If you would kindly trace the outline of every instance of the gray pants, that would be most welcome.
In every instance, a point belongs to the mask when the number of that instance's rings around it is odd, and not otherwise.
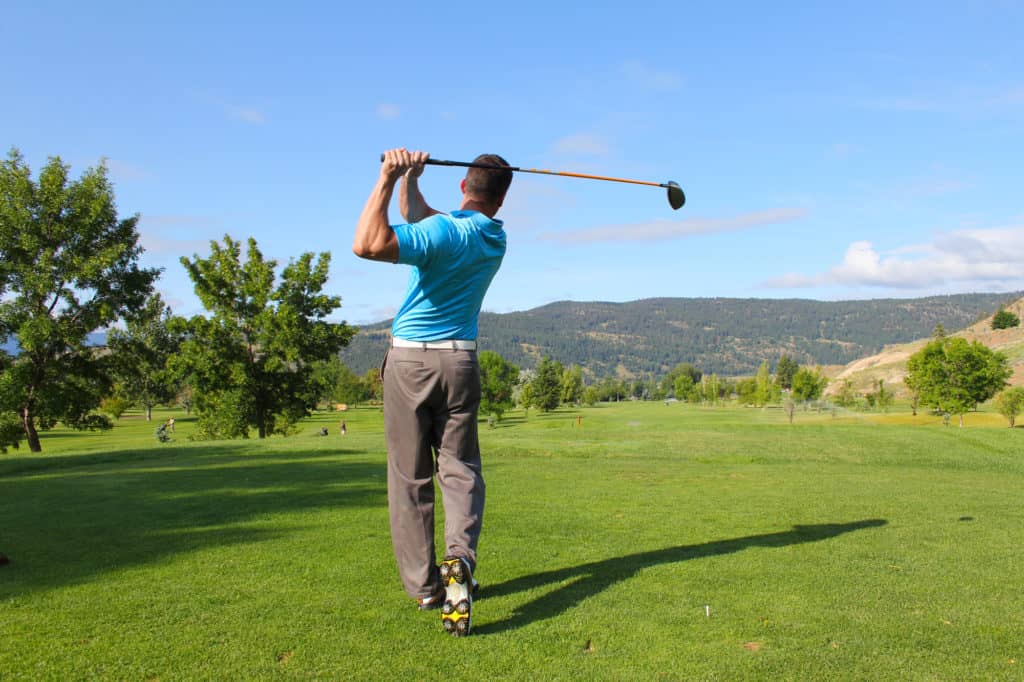
[[[482,522],[485,493],[478,437],[477,418],[481,392],[479,366],[476,351],[391,348],[382,365],[385,431],[388,453],[387,483],[392,541],[400,575],[407,593],[416,599],[435,594],[440,584],[434,542],[434,472],[442,492],[445,517],[446,555],[463,556],[475,570],[477,545]]]

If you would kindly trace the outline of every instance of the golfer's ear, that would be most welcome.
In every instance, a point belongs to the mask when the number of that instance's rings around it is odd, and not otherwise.
[[[465,187],[466,181],[464,177],[460,182],[460,189],[463,194],[465,194]]]

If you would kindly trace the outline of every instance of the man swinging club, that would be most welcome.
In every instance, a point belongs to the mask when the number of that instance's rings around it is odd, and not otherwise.
[[[391,345],[382,364],[385,433],[388,452],[388,496],[392,540],[400,576],[407,592],[423,610],[441,607],[443,629],[457,637],[470,634],[477,551],[485,494],[476,422],[481,392],[476,346],[479,313],[485,294],[507,250],[502,221],[495,219],[512,179],[512,170],[499,155],[482,155],[473,162],[501,168],[470,168],[461,183],[463,197],[460,209],[446,215],[428,206],[417,184],[429,155],[397,148],[384,153],[379,178],[359,218],[352,249],[358,257],[413,266],[406,298],[393,321]],[[445,558],[438,567],[434,544],[434,473],[436,469],[445,512]],[[407,224],[389,225],[388,208],[395,186],[400,178],[399,208]]]

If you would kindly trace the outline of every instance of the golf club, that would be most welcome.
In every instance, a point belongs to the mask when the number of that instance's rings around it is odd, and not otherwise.
[[[595,175],[539,169],[533,169],[514,167],[508,167],[509,170],[516,172],[551,175],[587,179],[616,182],[645,185],[666,188],[668,200],[671,207],[676,210],[682,207],[686,200],[685,195],[680,185],[672,181],[662,183]],[[430,158],[425,163],[429,165],[464,167],[469,168],[504,168],[490,165],[467,162],[434,159]],[[385,158],[382,153],[381,162]]]

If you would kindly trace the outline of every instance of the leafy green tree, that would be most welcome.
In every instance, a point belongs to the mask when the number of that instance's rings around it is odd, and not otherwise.
[[[211,256],[181,259],[210,318],[195,315],[189,322],[189,337],[182,345],[180,358],[192,380],[199,416],[198,437],[217,438],[247,437],[250,428],[255,428],[260,439],[274,433],[287,433],[296,421],[309,413],[313,362],[331,357],[350,341],[356,330],[343,323],[329,323],[326,318],[340,305],[340,298],[321,293],[328,278],[330,255],[322,252],[314,264],[314,254],[306,252],[283,268],[278,285],[274,287],[276,261],[265,260],[254,239],[250,238],[244,264],[241,259],[241,244],[225,236],[223,246],[211,241]]]
[[[903,377],[903,382],[910,391],[910,405],[912,412],[912,416],[917,416],[917,410],[921,402],[921,394],[923,385],[924,377],[922,373],[909,373]]]
[[[481,373],[481,398],[480,409],[483,413],[493,415],[499,422],[505,411],[513,406],[513,393],[519,377],[519,367],[507,362],[498,353],[491,351],[481,351],[478,357]]]
[[[676,376],[673,386],[673,390],[674,394],[677,399],[691,402],[695,391],[695,385],[693,379],[689,374],[684,373]]]
[[[705,375],[702,379],[702,387],[703,399],[708,403],[712,405],[717,405],[721,397],[721,382],[717,374],[712,373],[711,375]]]
[[[363,383],[369,400],[378,403],[382,401],[383,397],[383,382],[379,370],[375,368],[371,368],[364,374]]]
[[[536,376],[526,371],[520,372],[520,382],[518,388],[518,404],[524,408],[525,415],[528,419],[529,413],[529,409],[534,406],[534,395],[533,382]]]
[[[674,391],[674,388],[677,378],[682,375],[686,375],[690,377],[692,384],[696,385],[700,383],[703,373],[690,363],[679,363],[665,376],[661,383],[663,394],[667,394]],[[683,396],[676,395],[677,398],[683,399]]]
[[[153,294],[141,308],[125,315],[126,329],[112,329],[108,335],[108,345],[114,377],[119,384],[121,394],[130,401],[144,408],[147,422],[152,420],[152,407],[174,400],[179,388],[178,376],[169,366],[169,359],[178,353],[182,340],[182,326],[173,324],[171,310],[163,301],[159,294]]]
[[[589,386],[585,388],[583,395],[583,403],[589,407],[596,405],[599,400],[599,395],[597,389],[592,386]]]
[[[780,358],[775,371],[775,382],[783,389],[791,389],[793,378],[800,367],[798,363],[787,355],[783,354]]]
[[[1006,385],[1006,381],[1012,373],[1005,355],[993,351],[977,341],[971,342],[959,337],[943,337],[935,339],[908,359],[908,374],[914,384],[920,387],[922,403],[933,407],[945,413],[958,415],[962,427],[964,414],[990,398]]]
[[[888,412],[888,410],[893,404],[894,400],[894,396],[893,392],[886,389],[884,385],[884,380],[879,379],[877,386],[877,404],[883,413]]]
[[[774,401],[779,395],[779,387],[773,382],[767,361],[763,361],[760,366],[755,376],[756,387],[755,398],[755,406],[763,407]]]
[[[1016,327],[1020,325],[1020,318],[1012,312],[1001,308],[993,317],[991,324],[992,330],[998,330]]]
[[[799,368],[794,374],[791,381],[791,388],[792,398],[796,401],[807,403],[821,398],[828,383],[828,379],[823,376],[820,367],[813,370],[805,368]]]
[[[561,401],[564,404],[577,404],[581,402],[583,393],[583,385],[582,368],[578,365],[574,364],[564,369],[562,378]]]
[[[111,388],[104,355],[85,345],[88,334],[111,324],[124,314],[142,305],[160,271],[137,267],[142,248],[138,245],[137,216],[118,219],[113,190],[104,164],[86,170],[77,181],[68,179],[69,168],[58,157],[50,158],[35,181],[21,154],[12,149],[0,170],[0,341],[16,336],[21,350],[0,376],[0,411],[16,413],[31,452],[42,451],[38,431],[60,422],[77,429],[111,428],[110,420],[93,412]]]
[[[1024,410],[1024,388],[1020,387],[1012,387],[1003,391],[996,396],[996,406],[1000,413],[1008,419],[1009,427],[1014,429],[1016,417]]]
[[[311,382],[315,385],[314,392],[315,401],[318,405],[325,400],[333,403],[350,404],[355,405],[370,400],[372,388],[363,377],[355,373],[337,356],[333,356],[325,361],[317,361],[312,364],[312,373]]]
[[[755,378],[748,377],[738,380],[735,387],[738,402],[742,405],[757,405],[757,382]]]
[[[120,420],[121,416],[128,410],[131,405],[131,401],[126,398],[116,390],[114,395],[106,397],[102,400],[99,406],[100,410],[108,414],[116,420]]]
[[[544,412],[555,409],[560,405],[561,395],[561,382],[563,371],[561,363],[552,360],[545,355],[538,365],[535,377],[531,383],[532,395],[531,404]]]

